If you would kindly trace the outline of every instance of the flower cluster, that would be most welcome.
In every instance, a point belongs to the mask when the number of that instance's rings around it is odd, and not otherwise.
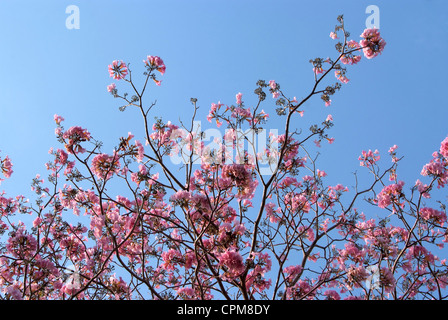
[[[7,239],[6,249],[13,254],[13,256],[20,259],[24,259],[32,257],[36,250],[37,246],[37,241],[35,237],[31,234],[27,233],[27,232],[23,224],[17,230],[13,232],[11,236]]]
[[[219,102],[217,103],[212,103],[211,106],[209,113],[207,116],[207,120],[210,122],[213,120],[211,119],[215,119],[216,121],[217,126],[219,127],[222,125],[222,121],[219,118],[218,112],[223,105]],[[241,93],[239,97],[236,98],[238,99],[239,98],[240,105],[241,103],[241,95],[242,97]]]
[[[54,117],[53,117],[56,124],[58,125],[62,124],[60,123],[65,120],[62,116],[55,114]]]
[[[428,176],[432,177],[436,180],[438,184],[438,188],[443,187],[448,183],[448,141],[448,137],[442,141],[439,151],[432,154],[433,158],[431,159],[429,163],[425,164],[421,172],[421,176]]]
[[[245,269],[245,265],[244,265],[242,256],[236,251],[232,249],[228,249],[219,256],[219,265],[223,267],[225,267],[225,272],[223,276],[225,278],[234,278],[241,274]]]
[[[253,197],[256,188],[259,182],[253,178],[252,171],[252,166],[243,164],[236,164],[226,164],[222,166],[222,178],[223,178],[221,182],[223,186],[226,185],[230,186],[235,185],[238,189],[238,197],[242,199],[249,199]]]
[[[448,137],[447,137],[441,142],[441,146],[439,151],[442,156],[446,158],[448,158]]]
[[[246,263],[254,267],[247,275],[246,286],[257,292],[262,293],[271,287],[272,283],[272,279],[267,279],[267,273],[271,270],[272,262],[268,253],[262,253],[256,252],[258,253],[252,253],[252,257]]]
[[[152,70],[156,70],[162,74],[163,76],[166,70],[166,67],[163,61],[160,57],[156,56],[152,56],[148,55],[146,60],[143,60],[144,63],[150,75]],[[156,79],[154,75],[153,74],[152,78],[155,83],[159,86],[161,85],[161,81]]]
[[[160,72],[163,75],[165,73],[166,69],[166,67],[163,61],[160,57],[156,56],[152,56],[148,55],[146,60],[143,60],[144,63],[146,67],[151,68],[153,68]]]
[[[153,124],[152,128],[153,132],[149,136],[151,140],[155,142],[157,146],[173,146],[173,147],[177,145],[176,140],[181,137],[185,139],[189,139],[188,138],[184,131],[179,129],[178,125],[175,125],[169,121],[167,123],[163,123],[159,121]],[[142,151],[140,146],[141,152]]]
[[[349,79],[345,76],[345,72],[342,70],[335,70],[335,77],[340,81],[343,83],[348,83],[349,81]]]
[[[65,147],[67,151],[71,154],[78,153],[83,153],[86,151],[79,143],[90,140],[91,136],[88,130],[83,128],[79,126],[73,126],[66,131],[62,133],[62,137],[65,141]],[[58,135],[62,132],[58,131],[56,132]],[[62,128],[59,127],[57,130]]]
[[[276,80],[270,80],[269,83],[269,89],[275,99],[279,97],[280,96],[279,89],[279,85],[274,81]]]
[[[349,80],[346,75],[347,71],[346,68],[337,63],[338,59],[343,65],[353,65],[359,63],[361,60],[361,55],[354,53],[363,50],[364,56],[371,59],[382,53],[386,44],[383,38],[381,37],[378,29],[373,28],[371,29],[365,29],[361,36],[363,38],[359,43],[352,39],[347,41],[348,33],[344,33],[345,38],[344,43],[340,42],[337,43],[336,48],[340,53],[340,55],[336,62],[329,58],[326,59],[318,58],[309,61],[313,64],[313,71],[316,81],[318,81],[316,76],[327,72],[333,68],[335,72],[335,76],[341,83],[345,84],[349,82]],[[330,86],[323,90],[323,93],[321,97],[327,107],[331,104],[330,95],[334,94],[336,89],[340,89],[340,85],[336,86]],[[330,37],[333,39],[339,39],[337,32],[344,29],[342,16],[340,16],[338,20],[341,24],[336,26],[334,31],[330,32]],[[324,62],[330,65],[329,70],[323,68]]]
[[[115,60],[108,66],[109,76],[116,80],[124,79],[128,73],[128,68],[126,64],[122,61]]]
[[[392,184],[384,187],[378,195],[377,198],[377,202],[379,207],[381,208],[385,208],[392,204],[395,204],[403,208],[404,204],[405,203],[400,203],[399,201],[402,196],[402,190],[404,183],[403,181],[398,181],[400,182],[396,184]],[[395,212],[396,209],[394,205],[393,211]]]
[[[384,40],[380,35],[379,29],[374,28],[365,29],[363,33],[359,36],[364,39],[360,41],[360,44],[363,49],[364,54],[367,59],[371,59],[377,56],[382,53],[386,44]]]
[[[10,158],[7,156],[3,158],[5,159],[0,159],[0,167],[3,174],[6,178],[9,178],[13,172],[12,168],[13,166],[13,165]]]
[[[120,168],[119,158],[117,154],[111,155],[101,153],[95,156],[92,160],[91,171],[100,179],[107,180],[111,178],[113,174],[118,172]]]
[[[347,42],[347,47],[350,51],[349,52],[351,53],[346,53],[342,55],[340,60],[343,64],[347,64],[351,65],[356,64],[361,61],[361,55],[352,55],[354,54],[350,52],[353,51],[358,51],[360,47],[359,43],[354,40],[351,40]]]
[[[423,219],[427,221],[431,221],[433,223],[443,226],[443,225],[447,220],[447,216],[445,212],[433,209],[434,208],[425,207],[421,209],[420,210],[420,215]]]
[[[360,160],[360,166],[368,167],[368,168],[375,164],[376,162],[380,160],[379,150],[378,152],[378,150],[372,151],[373,150],[365,151],[363,149],[361,156],[359,156],[358,160]]]

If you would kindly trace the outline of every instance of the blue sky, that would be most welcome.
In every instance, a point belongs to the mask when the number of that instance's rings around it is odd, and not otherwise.
[[[380,30],[387,43],[384,54],[370,61],[363,58],[360,64],[349,68],[348,77],[351,81],[332,97],[333,104],[326,109],[317,96],[305,105],[305,117],[296,119],[295,126],[307,129],[311,123],[321,123],[329,113],[333,115],[335,125],[329,133],[336,139],[333,145],[323,144],[319,167],[328,172],[331,183],[353,184],[352,172],[360,170],[358,157],[362,150],[378,149],[384,157],[384,166],[388,166],[387,149],[397,143],[399,155],[406,155],[398,174],[409,184],[413,184],[419,175],[421,169],[448,134],[448,109],[445,97],[448,41],[448,3],[443,0],[399,1],[322,0],[316,1],[213,0],[123,1],[24,1],[0,0],[0,22],[2,74],[0,78],[0,144],[1,156],[9,155],[14,165],[14,175],[0,186],[11,195],[30,194],[29,183],[38,172],[46,177],[45,162],[49,160],[49,147],[60,147],[55,137],[53,116],[56,112],[66,119],[65,126],[79,125],[88,129],[96,139],[105,141],[104,152],[110,152],[120,137],[131,131],[137,136],[142,132],[142,122],[136,110],[118,111],[120,103],[109,95],[105,87],[112,82],[106,66],[117,58],[130,63],[137,83],[142,80],[143,60],[148,54],[163,57],[167,67],[161,87],[151,86],[145,101],[158,101],[153,115],[175,122],[179,119],[188,120],[192,113],[190,98],[196,97],[201,108],[198,117],[204,124],[211,103],[220,101],[227,104],[235,103],[235,93],[242,92],[247,106],[257,102],[253,93],[257,79],[276,80],[288,96],[300,98],[307,95],[313,84],[313,76],[309,60],[318,57],[335,57],[334,41],[328,36],[336,24],[337,15],[344,14],[346,26],[356,41],[365,27],[367,5],[377,5],[380,10]],[[80,11],[80,29],[67,30],[65,22],[69,15],[65,12],[68,5],[77,5]],[[268,98],[262,108],[268,113],[274,115],[275,101]],[[273,121],[267,128],[284,128],[280,123]]]

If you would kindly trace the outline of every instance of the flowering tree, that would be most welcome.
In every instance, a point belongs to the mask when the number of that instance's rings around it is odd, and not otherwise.
[[[62,116],[55,115],[56,135],[62,147],[49,150],[53,159],[46,164],[49,174],[46,182],[37,175],[31,187],[36,194],[35,204],[29,203],[24,196],[9,197],[3,192],[0,196],[0,230],[3,236],[0,246],[0,286],[2,299],[386,299],[443,299],[447,297],[447,265],[434,253],[448,241],[445,206],[431,207],[427,204],[434,188],[443,188],[448,182],[448,136],[421,173],[424,178],[408,189],[396,174],[400,160],[395,145],[388,151],[393,163],[385,169],[380,168],[378,151],[363,151],[358,160],[372,176],[369,188],[362,189],[326,184],[324,171],[317,168],[317,161],[305,147],[311,142],[333,141],[326,132],[334,125],[331,115],[306,133],[293,127],[293,118],[303,116],[304,103],[318,95],[328,107],[332,97],[347,81],[347,66],[359,63],[362,57],[371,59],[381,54],[386,44],[377,29],[365,29],[358,41],[351,39],[345,28],[343,17],[339,16],[337,25],[329,36],[337,42],[335,59],[311,59],[315,82],[303,101],[288,97],[275,81],[258,81],[255,91],[258,102],[251,108],[246,106],[241,93],[237,93],[235,105],[213,103],[206,119],[218,127],[224,124],[227,128],[223,136],[214,140],[214,148],[204,143],[204,133],[195,126],[198,108],[196,99],[191,99],[194,114],[189,125],[175,124],[158,119],[153,124],[148,121],[155,105],[143,103],[146,89],[153,81],[159,86],[166,67],[161,57],[149,56],[144,61],[144,86],[136,88],[129,65],[122,61],[114,61],[108,68],[111,77],[126,84],[133,94],[120,93],[115,83],[106,87],[112,96],[125,102],[120,111],[133,107],[140,111],[144,127],[144,137],[123,136],[111,153],[104,153],[102,146],[87,129],[77,126],[64,129]],[[275,116],[285,121],[281,134],[271,133],[261,150],[252,138],[262,133],[270,115],[260,108],[265,102],[269,93],[276,103]],[[360,200],[380,209],[384,218],[377,220],[357,207]],[[3,176],[7,178],[13,173],[11,160],[6,156],[0,159]],[[33,225],[27,225],[15,218],[19,213],[32,215]],[[338,82],[324,87],[323,82],[333,72]]]

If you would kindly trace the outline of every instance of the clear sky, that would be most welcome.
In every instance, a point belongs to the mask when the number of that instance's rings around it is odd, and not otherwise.
[[[38,172],[46,177],[45,162],[50,159],[48,152],[50,147],[60,147],[55,137],[53,116],[56,112],[66,118],[65,127],[76,125],[88,128],[94,137],[105,142],[105,152],[110,152],[120,136],[126,136],[129,131],[137,135],[142,132],[141,120],[136,110],[118,111],[119,101],[111,97],[105,87],[112,82],[106,67],[116,58],[130,63],[138,84],[144,70],[142,61],[148,54],[163,57],[167,68],[161,87],[151,86],[146,101],[158,100],[152,115],[176,122],[180,118],[186,121],[193,114],[189,98],[196,97],[201,108],[198,117],[206,125],[206,116],[211,103],[220,101],[227,104],[235,103],[235,93],[242,92],[247,105],[257,102],[253,92],[257,79],[276,80],[288,96],[300,98],[307,95],[313,84],[310,60],[316,57],[335,57],[334,42],[329,36],[339,14],[344,14],[346,26],[356,41],[365,27],[367,5],[377,5],[380,10],[380,31],[388,45],[382,55],[370,61],[363,58],[360,64],[349,68],[348,77],[351,81],[332,98],[333,104],[326,109],[318,96],[306,104],[304,117],[296,119],[295,125],[307,129],[311,123],[321,123],[329,113],[333,115],[335,125],[329,133],[336,141],[331,145],[323,144],[319,167],[328,172],[330,181],[353,184],[352,172],[359,169],[358,157],[362,150],[378,149],[385,158],[384,167],[390,163],[386,155],[390,146],[397,144],[400,155],[406,155],[398,173],[411,185],[418,178],[421,169],[448,134],[446,88],[448,37],[448,1],[442,0],[398,1],[330,0],[298,1],[232,0],[102,1],[50,0],[40,1],[0,0],[0,59],[2,63],[0,82],[0,144],[1,156],[9,155],[14,165],[12,178],[1,184],[9,195],[30,194],[29,183]],[[66,9],[70,4],[79,7],[80,29],[66,29]],[[275,107],[274,100],[268,98],[262,109],[273,115]],[[269,127],[274,128],[278,124],[274,121]]]

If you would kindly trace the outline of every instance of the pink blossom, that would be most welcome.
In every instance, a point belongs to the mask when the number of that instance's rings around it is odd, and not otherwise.
[[[395,151],[398,147],[399,146],[395,145],[391,147],[390,148],[388,151],[390,153],[396,152]]]
[[[126,65],[123,61],[114,60],[108,67],[108,69],[110,77],[111,77],[117,80],[124,79],[128,72],[128,69]]]
[[[380,271],[380,283],[383,288],[384,288],[386,293],[389,293],[393,291],[395,287],[396,281],[393,274],[390,269],[386,267],[382,267]]]
[[[327,70],[325,70],[321,67],[315,67],[314,66],[313,71],[317,76],[317,74],[321,74],[325,72]]]
[[[166,69],[166,67],[163,61],[160,57],[156,56],[152,56],[148,55],[146,60],[143,60],[143,61],[147,67],[153,67],[163,75],[165,73]]]
[[[221,266],[225,266],[227,270],[226,271],[225,275],[231,278],[233,278],[237,276],[242,273],[245,269],[244,262],[243,264],[243,259],[239,252],[238,252],[233,249],[227,249],[226,251],[219,256],[219,265]]]
[[[315,236],[314,232],[312,228],[308,228],[306,232],[306,237],[309,241],[313,242],[315,240]]]
[[[242,201],[242,205],[245,207],[253,207],[252,203],[249,199],[245,199]]]
[[[402,196],[402,188],[405,182],[401,181],[400,180],[398,184],[392,184],[384,187],[381,191],[377,196],[377,200],[379,208],[385,208],[391,204],[393,203],[401,206],[405,204],[403,204],[399,203],[398,201]],[[394,206],[394,210],[395,212],[395,208]]]
[[[340,81],[343,83],[348,83],[349,81],[349,79],[340,71],[342,70],[335,70],[335,77]]]
[[[286,280],[289,282],[293,281],[295,277],[301,273],[303,269],[302,266],[298,265],[291,265],[293,266],[289,266],[283,269],[283,273],[284,273],[287,275]]]
[[[281,94],[277,91],[278,87],[276,83],[275,84],[275,80],[270,80],[269,83],[269,87],[272,89],[270,89],[272,93],[272,97],[275,99],[277,99],[280,95]]]
[[[348,64],[352,65],[358,63],[361,59],[361,55],[353,55],[352,53],[343,54],[340,60],[343,64]],[[360,47],[359,43],[354,40],[351,40],[347,42],[347,46],[350,51],[352,51],[360,48]]]
[[[430,220],[433,222],[443,226],[443,224],[447,221],[447,217],[445,213],[446,212],[436,210],[432,208],[426,207],[420,209],[420,216],[425,220]]]
[[[162,74],[163,76],[166,71],[166,66],[164,65],[160,66],[157,68],[157,72],[158,70],[161,74],[161,76]]]
[[[275,99],[279,97],[280,95],[281,94],[277,91],[278,87],[275,81],[276,80],[270,80],[269,82],[269,86],[273,96],[274,99],[275,97]]]
[[[11,285],[7,286],[5,291],[15,300],[23,300],[23,297],[21,287],[22,285],[16,281],[13,281],[15,282]]]
[[[365,29],[363,33],[359,36],[364,39],[360,41],[360,44],[363,49],[364,56],[368,59],[372,59],[382,53],[386,44],[384,40],[380,35],[379,29],[373,28],[369,29]]]
[[[353,296],[351,295],[346,297],[342,300],[363,300],[363,298],[358,296]]]
[[[326,172],[322,170],[317,169],[317,176],[320,178],[327,176]]]
[[[136,139],[135,144],[137,148],[137,156],[136,158],[139,163],[143,161],[144,157],[144,148],[142,144],[138,139],[137,141]]]
[[[430,194],[428,193],[429,189],[429,186],[427,184],[423,184],[418,178],[414,186],[416,186],[418,191],[421,193],[424,198],[430,198]]]
[[[253,123],[257,124],[258,122],[259,124],[260,120],[267,120],[269,118],[269,114],[265,113],[264,109],[263,111],[262,109],[261,112],[255,116],[254,120],[253,118]],[[249,122],[251,123],[250,120]]]
[[[236,93],[236,102],[237,104],[241,104],[242,102],[242,93],[238,93],[237,95]]]
[[[3,174],[6,178],[10,178],[11,174],[12,176],[13,171],[12,169],[13,165],[9,157],[7,156],[2,160],[0,162],[0,166]]]
[[[246,280],[246,287],[252,287],[258,291],[258,292],[262,292],[270,287],[272,283],[272,279],[266,280],[264,277],[266,273],[270,271],[272,264],[269,254],[265,253],[257,252],[251,252],[251,259],[254,266],[254,269],[248,273]]]
[[[61,149],[57,149],[56,154],[55,153],[56,157],[55,163],[60,163],[58,164],[64,165],[66,164],[68,159],[68,155],[65,151]]]
[[[224,165],[222,169],[222,178],[230,180],[238,189],[238,196],[244,198],[252,198],[254,194],[255,189],[259,181],[253,179],[249,165],[239,164],[230,164],[228,165]]]
[[[282,220],[277,216],[275,211],[274,210],[275,204],[273,203],[269,203],[265,205],[266,215],[271,223],[277,223]],[[279,211],[282,209],[279,207],[280,210],[276,210]]]
[[[446,172],[445,164],[438,160],[439,159],[434,159],[429,163],[425,165],[421,172],[421,175],[425,176],[430,175],[440,176],[444,176]]]
[[[420,245],[413,245],[415,246],[410,247],[407,252],[406,254],[406,258],[410,260],[413,258],[417,258],[421,257],[428,262],[433,263],[434,263],[435,259],[435,256],[429,251],[424,247]]]
[[[169,249],[169,250],[162,253],[161,255],[164,262],[163,267],[167,270],[174,270],[176,264],[181,263],[183,258],[182,255],[178,250],[174,249]]]
[[[364,281],[369,277],[369,273],[367,271],[363,266],[359,266],[355,267],[353,264],[352,266],[350,266],[347,272],[348,278],[348,282],[350,286],[350,289],[353,285],[356,288],[360,287],[360,283]]]
[[[379,151],[377,150],[374,151],[370,150],[368,151],[362,151],[362,155],[360,156],[359,156],[358,160],[362,160],[360,162],[360,166],[370,167],[372,165],[381,159],[380,158]]]
[[[207,119],[210,123],[211,121],[211,120],[217,116],[217,111],[225,104],[221,104],[219,101],[216,105],[216,103],[212,103],[211,106],[209,113],[207,117]]]
[[[326,290],[324,293],[324,294],[327,298],[327,300],[339,300],[341,299],[339,294],[334,290]]]
[[[148,171],[145,165],[140,164],[139,167],[139,171],[135,172],[131,174],[131,180],[137,184],[138,185],[141,183],[139,182],[145,181],[147,178]]]
[[[338,37],[336,33],[334,32],[330,32],[330,37],[333,39],[338,39]]]
[[[292,185],[293,186],[300,186],[300,184],[297,180],[296,178],[290,177],[285,177],[285,178],[281,180],[279,184],[277,184],[278,187],[283,189]]]
[[[190,269],[192,266],[197,264],[197,260],[194,251],[191,251],[187,250],[187,251],[184,255],[184,259],[185,261],[184,266],[186,270]]]
[[[43,219],[39,217],[35,218],[37,219],[34,219],[33,223],[33,227],[36,228],[42,223]]]
[[[439,157],[436,151],[433,155],[434,157],[429,163],[424,166],[421,172],[421,175],[426,176],[432,176],[437,178],[438,188],[443,187],[448,183],[448,160],[444,157]]]
[[[313,286],[311,285],[309,280],[304,280],[300,279],[293,287],[288,287],[287,291],[287,295],[288,299],[299,299],[306,296],[306,299],[310,300],[314,298],[315,294],[315,292],[313,292]]]
[[[78,126],[75,126],[70,128],[62,134],[62,138],[69,141],[65,144],[65,146],[67,151],[72,154],[75,153],[82,153],[86,150],[79,145],[80,142],[89,141],[90,139],[90,134],[87,130],[82,128]]]
[[[110,92],[114,92],[112,91],[116,90],[116,86],[115,83],[113,83],[107,86],[107,91]]]
[[[287,204],[290,209],[291,210],[295,212],[300,211],[307,213],[311,210],[311,205],[306,195],[302,193],[289,192],[289,193],[285,195],[284,199],[284,203]]]
[[[116,299],[116,300],[120,300],[124,298],[130,298],[129,293],[129,288],[127,284],[122,278],[123,277],[116,278],[115,273],[113,276],[109,277],[109,285],[113,294],[112,297]]]
[[[448,137],[447,137],[442,141],[439,153],[446,158],[448,158]]]
[[[74,162],[76,161],[68,161],[66,167],[66,169],[64,171],[64,175],[70,174],[72,171],[76,163]]]
[[[11,236],[7,240],[6,248],[14,257],[22,259],[29,258],[32,256],[37,248],[37,241],[35,237],[27,232],[24,227],[19,227],[16,231],[12,232]]]
[[[54,116],[54,120],[58,126],[63,120],[64,122],[64,118],[62,116],[55,114]]]
[[[347,43],[348,48],[353,49],[359,48],[360,47],[358,43],[359,42],[357,42],[354,40],[349,40]]]
[[[250,109],[240,108],[242,107],[236,107],[232,112],[231,116],[234,118],[243,118],[250,119],[252,118],[252,114],[250,111]]]
[[[120,165],[118,155],[111,156],[107,154],[98,154],[93,158],[91,168],[92,171],[98,178],[107,180],[111,178],[113,174],[119,172]]]
[[[182,299],[187,300],[191,300],[195,298],[195,293],[193,288],[187,287],[182,287],[176,290],[177,293]]]
[[[344,245],[345,249],[339,250],[339,256],[342,258],[349,258],[355,262],[359,262],[363,261],[366,254],[366,252],[357,246],[355,243],[349,242]]]

